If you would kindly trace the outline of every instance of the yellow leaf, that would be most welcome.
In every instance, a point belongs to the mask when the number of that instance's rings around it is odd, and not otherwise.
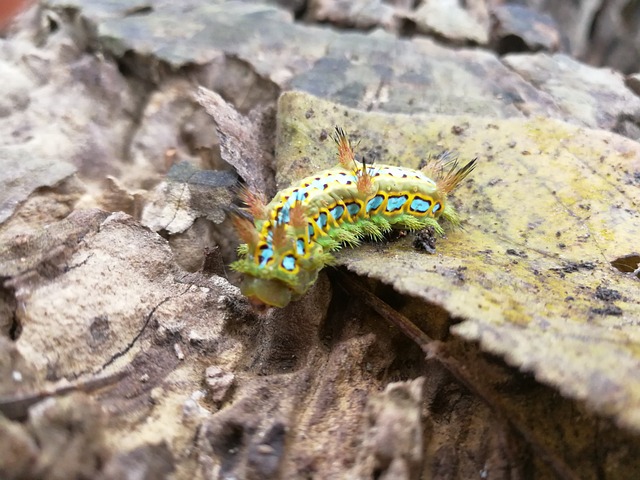
[[[631,264],[640,260],[640,147],[636,142],[605,131],[592,130],[550,119],[487,119],[469,116],[428,116],[359,112],[300,93],[288,93],[280,97],[276,148],[279,187],[337,163],[335,148],[327,134],[336,125],[343,127],[360,144],[355,151],[379,162],[415,167],[427,156],[447,149],[457,152],[463,161],[478,156],[479,164],[472,176],[456,191],[454,201],[462,220],[462,228],[447,232],[447,238],[438,241],[436,256],[414,251],[409,238],[384,246],[343,249],[337,259],[351,270],[389,283],[398,291],[440,306],[462,321],[451,329],[468,340],[478,340],[485,350],[502,355],[510,363],[535,374],[537,379],[556,387],[565,395],[585,401],[602,413],[614,416],[620,423],[640,431],[640,279]]]

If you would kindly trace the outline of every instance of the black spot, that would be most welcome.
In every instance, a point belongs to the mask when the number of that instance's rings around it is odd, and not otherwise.
[[[606,302],[618,300],[622,298],[621,294],[616,290],[615,290],[600,286],[599,285],[596,289],[595,297],[600,300],[606,301]]]
[[[606,307],[602,308],[592,308],[591,311],[592,313],[600,315],[615,316],[620,316],[624,313],[623,312],[621,308],[614,305],[607,305]]]
[[[596,267],[595,263],[588,261],[583,262],[568,262],[560,269],[565,273],[572,273],[576,272],[580,270],[594,270]]]

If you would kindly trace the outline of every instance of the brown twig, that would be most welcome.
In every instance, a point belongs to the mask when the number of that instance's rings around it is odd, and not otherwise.
[[[14,420],[18,420],[26,418],[29,408],[33,405],[49,397],[64,395],[73,391],[92,392],[116,383],[128,375],[130,371],[126,369],[107,375],[101,375],[62,384],[60,382],[37,391],[31,392],[19,393],[14,395],[0,396],[0,412],[8,418]]]

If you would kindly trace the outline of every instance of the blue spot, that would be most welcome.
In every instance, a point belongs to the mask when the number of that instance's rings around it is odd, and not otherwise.
[[[297,200],[300,202],[302,202],[306,197],[308,190],[308,188],[304,188],[300,190],[299,190],[297,194]]]
[[[434,213],[434,214],[438,211],[440,210],[441,206],[441,204],[440,203],[436,203],[433,208],[432,213]]]
[[[305,253],[305,243],[303,239],[297,239],[296,245],[297,249],[297,254],[303,256]]]
[[[344,213],[345,209],[342,205],[338,205],[336,206],[330,210],[330,212],[333,218],[337,221],[341,218]]]
[[[273,256],[273,249],[268,245],[266,244],[261,246],[261,250],[262,250],[261,254],[259,256],[259,262],[260,260],[259,266],[262,267],[266,267],[267,264],[272,260]]]
[[[367,202],[366,209],[367,212],[378,209],[382,203],[384,199],[385,198],[381,195],[377,195],[371,199]]]
[[[327,214],[324,212],[323,212],[319,214],[317,221],[316,221],[320,228],[323,229],[326,227],[327,223]]]
[[[351,216],[353,216],[357,215],[360,210],[361,206],[357,203],[350,203],[345,206],[347,206],[347,210]]]
[[[390,196],[388,199],[386,209],[389,212],[393,212],[393,211],[401,209],[406,202],[408,197],[405,195],[400,196]]]
[[[285,201],[285,206],[292,207],[298,202],[302,202],[305,198],[305,194],[307,193],[308,189],[309,188],[300,188],[302,189],[297,189],[293,191],[290,197],[289,196],[286,202]]]
[[[415,197],[410,206],[411,211],[415,211],[418,212],[423,213],[428,211],[431,205],[431,202],[418,197]]]
[[[289,222],[290,218],[290,207],[286,202],[285,204],[278,212],[277,218],[276,221],[277,224],[285,224]]]
[[[310,239],[313,239],[315,230],[314,229],[312,224],[310,222],[308,225],[308,234]]]
[[[293,271],[295,268],[295,257],[292,255],[286,255],[282,261],[282,267],[288,271]]]

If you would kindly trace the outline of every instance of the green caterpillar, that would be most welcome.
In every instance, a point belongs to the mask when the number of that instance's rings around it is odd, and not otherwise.
[[[364,236],[379,239],[393,227],[414,230],[433,227],[437,233],[444,233],[437,220],[441,217],[454,224],[458,223],[457,213],[446,201],[447,194],[475,169],[476,158],[460,168],[456,159],[450,160],[445,156],[431,160],[422,171],[387,165],[358,163],[346,133],[337,127],[334,138],[338,146],[339,165],[301,180],[299,185],[280,191],[267,206],[255,194],[245,191],[243,198],[255,221],[235,217],[235,226],[244,243],[238,249],[240,259],[231,264],[233,269],[244,274],[241,290],[255,305],[282,307],[304,294],[315,282],[320,270],[335,261],[330,252],[338,249],[343,245],[356,247]]]

